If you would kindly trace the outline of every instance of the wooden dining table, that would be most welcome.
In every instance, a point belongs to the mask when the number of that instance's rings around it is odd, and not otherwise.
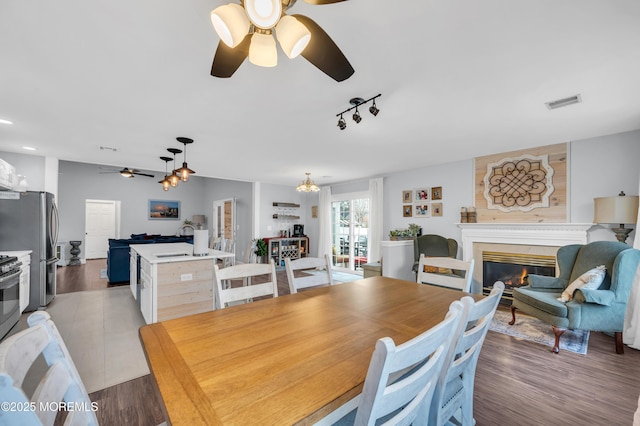
[[[312,424],[361,393],[375,343],[380,338],[389,336],[398,344],[405,342],[442,321],[451,303],[465,295],[457,291],[385,277],[376,276],[347,283],[301,291],[297,293],[143,326],[140,335],[150,368],[163,402],[168,420],[174,425],[279,425]],[[480,300],[482,295],[471,295]]]

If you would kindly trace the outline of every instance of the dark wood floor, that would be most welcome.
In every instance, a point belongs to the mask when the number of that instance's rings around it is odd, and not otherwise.
[[[478,426],[508,425],[531,426],[558,424],[563,425],[631,425],[640,393],[640,352],[626,347],[624,356],[615,354],[613,337],[600,333],[591,333],[586,356],[563,351],[556,356],[543,346],[489,331],[478,362],[474,395],[474,415]],[[93,393],[90,397],[101,405],[98,412],[101,425],[151,425],[163,422],[161,404],[155,396],[153,380],[150,375]],[[58,286],[69,291],[110,287],[105,279],[99,279],[99,271],[105,267],[102,259],[77,267],[63,267],[58,270]],[[288,284],[279,282],[280,294],[288,294]]]

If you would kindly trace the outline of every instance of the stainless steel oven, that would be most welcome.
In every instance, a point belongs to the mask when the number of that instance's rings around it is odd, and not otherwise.
[[[4,337],[18,321],[20,317],[20,302],[19,298],[20,278],[21,271],[19,262],[16,257],[8,256],[0,256],[0,338]]]

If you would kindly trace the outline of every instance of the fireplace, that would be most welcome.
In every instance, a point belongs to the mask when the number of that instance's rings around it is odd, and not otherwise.
[[[485,286],[492,286],[497,279],[484,277],[483,252],[489,252],[506,253],[526,256],[535,259],[541,256],[554,260],[552,267],[555,267],[555,256],[559,247],[571,244],[586,244],[588,239],[588,231],[594,224],[573,223],[465,223],[457,225],[461,228],[462,240],[462,256],[464,260],[475,259],[472,287],[472,293],[482,294]],[[545,266],[551,267],[551,263],[539,265],[537,261],[531,262],[517,262],[532,267]],[[527,269],[527,274],[551,275],[556,273],[544,271],[541,273],[533,269]],[[522,280],[519,276],[515,278],[516,283]],[[504,293],[510,298],[510,290]],[[498,263],[515,263],[501,261]]]
[[[503,303],[512,300],[513,289],[519,287],[528,285],[528,278],[529,274],[549,276],[555,276],[555,256],[504,252],[482,251],[482,276],[483,294],[488,295],[495,281],[502,281],[505,285],[505,289],[503,295]]]

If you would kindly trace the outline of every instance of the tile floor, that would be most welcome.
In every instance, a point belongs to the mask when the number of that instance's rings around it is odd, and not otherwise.
[[[144,320],[127,286],[100,290],[76,292],[57,295],[47,309],[58,329],[89,393],[148,374],[149,370],[138,335],[138,328],[144,324]],[[30,314],[25,312],[15,330],[26,327],[26,317]]]

